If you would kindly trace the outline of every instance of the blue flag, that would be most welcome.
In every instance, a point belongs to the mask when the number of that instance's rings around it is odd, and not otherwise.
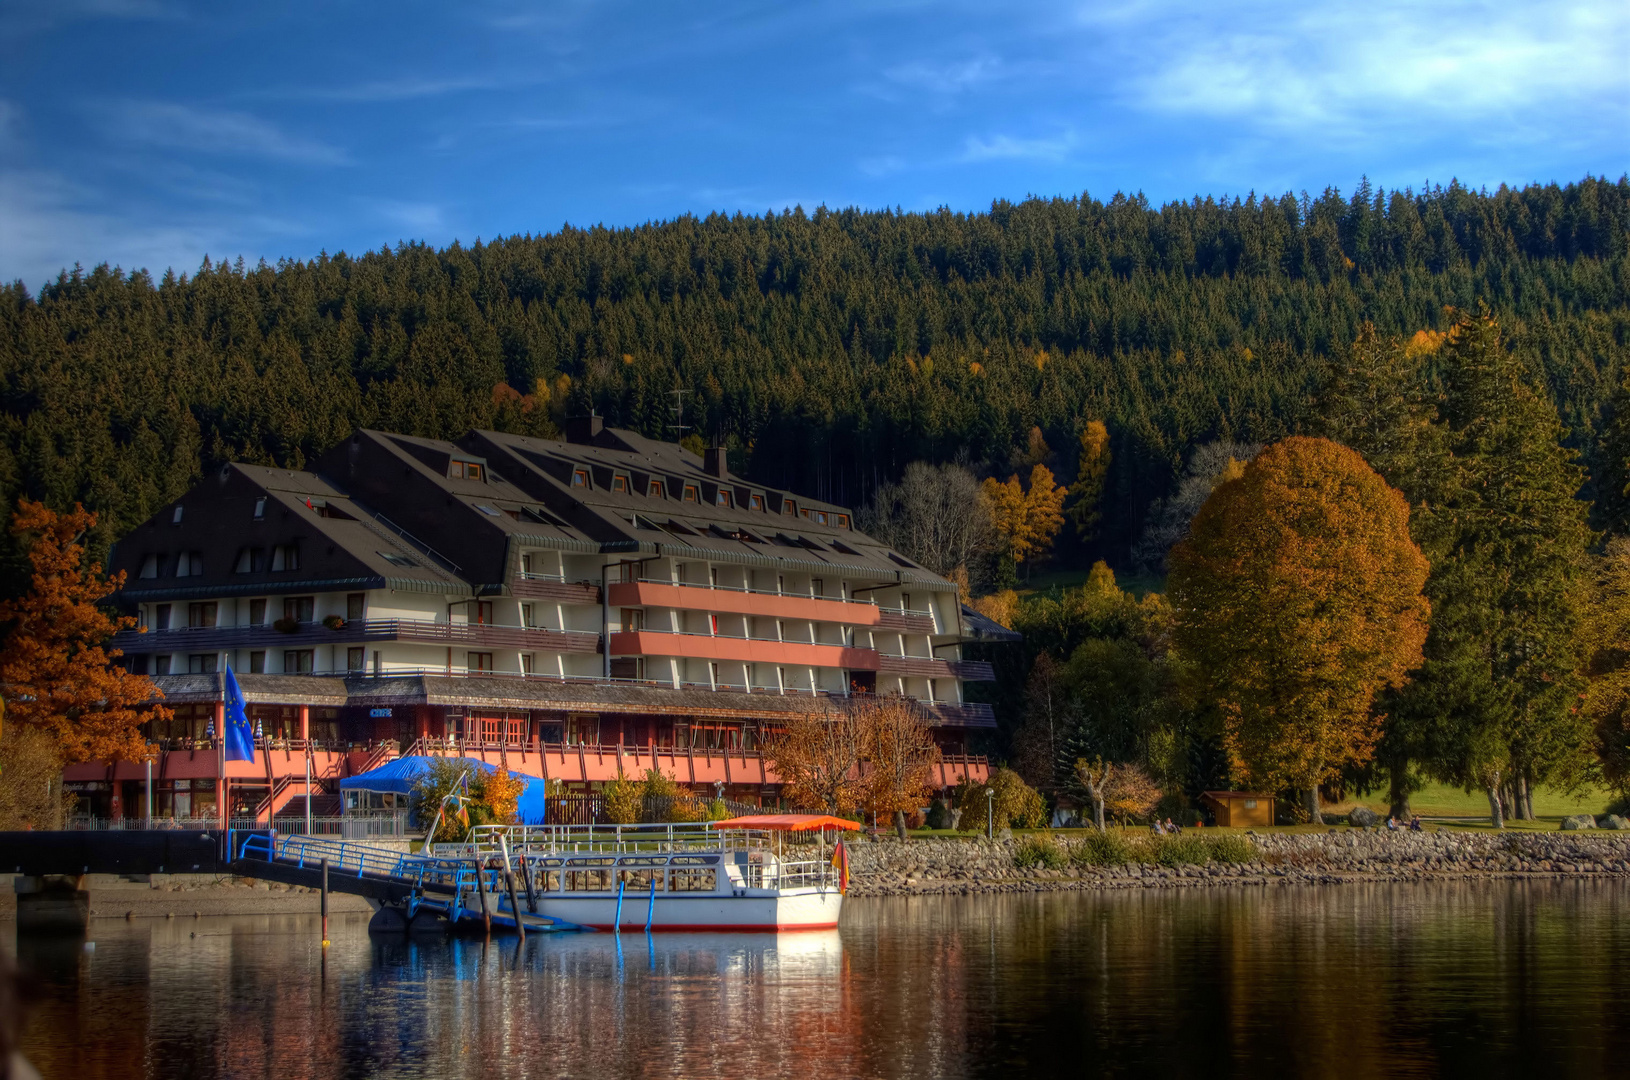
[[[246,714],[244,698],[233,670],[228,666],[225,673],[225,760],[255,761],[253,732]]]

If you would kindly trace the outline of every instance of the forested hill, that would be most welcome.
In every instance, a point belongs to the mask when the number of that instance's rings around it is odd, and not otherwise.
[[[1454,185],[1419,193],[1358,190],[1356,195],[1151,205],[1140,198],[1031,200],[976,214],[848,211],[692,218],[628,229],[576,229],[436,251],[422,245],[259,267],[207,263],[191,278],[97,270],[63,275],[34,298],[21,283],[5,290],[0,345],[4,397],[0,489],[9,504],[22,492],[60,507],[79,500],[102,514],[105,543],[226,459],[301,465],[359,425],[445,438],[477,425],[536,432],[590,403],[612,423],[662,434],[676,384],[688,388],[686,423],[730,438],[746,475],[854,504],[912,460],[958,457],[1001,474],[1036,424],[1054,449],[1067,449],[1090,417],[1108,422],[1113,454],[1100,547],[1114,560],[1138,534],[1148,502],[1165,491],[1192,446],[1218,437],[1263,442],[1293,430],[1326,360],[1372,319],[1384,335],[1441,325],[1445,305],[1492,307],[1514,346],[1544,372],[1572,438],[1589,459],[1630,344],[1630,180],[1481,192]]]

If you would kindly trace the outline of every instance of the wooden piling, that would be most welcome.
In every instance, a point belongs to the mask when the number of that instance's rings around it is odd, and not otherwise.
[[[321,944],[324,949],[328,948],[330,943],[328,931],[329,886],[329,864],[327,859],[322,859],[321,865],[320,907],[321,915]]]

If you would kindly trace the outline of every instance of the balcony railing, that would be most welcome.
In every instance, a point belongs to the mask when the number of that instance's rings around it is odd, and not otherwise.
[[[348,621],[335,630],[320,623],[301,623],[287,632],[270,625],[238,625],[121,632],[115,636],[111,644],[127,653],[165,653],[208,652],[245,648],[296,648],[323,645],[348,645],[376,641],[400,641],[473,646],[509,647],[550,652],[598,653],[600,635],[596,632],[482,623],[450,623],[427,620],[373,619]]]

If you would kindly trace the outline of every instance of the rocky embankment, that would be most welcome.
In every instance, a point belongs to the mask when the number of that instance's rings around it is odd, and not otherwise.
[[[1363,830],[1344,830],[1327,834],[1270,834],[1247,836],[1251,850],[1230,852],[1238,861],[1185,862],[1195,851],[1168,850],[1164,861],[1132,861],[1107,865],[1088,863],[1083,840],[1054,838],[1051,855],[1037,860],[1037,841],[930,839],[851,844],[852,896],[933,895],[1103,889],[1474,879],[1513,879],[1570,876],[1630,878],[1630,833],[1480,833],[1458,832],[1397,833]],[[1158,848],[1133,853],[1144,860],[1161,857]]]

